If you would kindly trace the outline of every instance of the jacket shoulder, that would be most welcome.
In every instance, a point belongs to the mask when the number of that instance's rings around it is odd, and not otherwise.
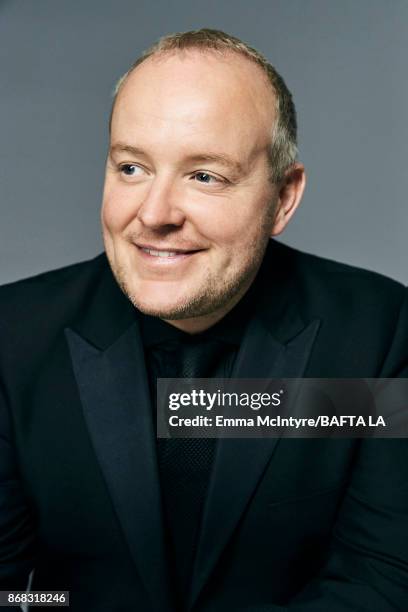
[[[60,336],[65,327],[69,327],[86,308],[88,303],[104,276],[104,271],[109,267],[104,253],[91,260],[36,275],[32,277],[7,284],[0,287],[0,372],[6,367],[11,370],[23,369],[48,350]]]
[[[402,283],[377,272],[332,260],[331,259],[300,251],[279,242],[278,249],[287,266],[291,271],[298,285],[308,285],[313,287],[313,293],[321,299],[327,298],[332,300],[341,297],[353,300],[375,299],[379,302],[389,303],[395,300],[399,303],[404,299],[406,289]]]
[[[61,307],[65,304],[62,310],[68,312],[71,306],[78,305],[82,293],[98,279],[108,265],[105,254],[100,254],[93,259],[73,264],[39,274],[0,286],[0,311],[2,319],[12,317],[18,319],[22,317],[32,319],[38,309],[43,315],[46,307],[48,317],[54,306],[61,312]]]
[[[276,259],[282,263],[281,278],[287,277],[289,287],[288,294],[303,322],[320,319],[319,343],[316,344],[312,361],[318,376],[333,376],[333,371],[347,377],[388,375],[393,376],[406,366],[408,339],[408,292],[403,284],[378,273],[302,252],[280,244],[277,250],[282,255]]]

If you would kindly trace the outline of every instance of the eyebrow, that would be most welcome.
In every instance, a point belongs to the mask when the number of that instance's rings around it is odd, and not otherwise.
[[[186,159],[193,163],[210,162],[219,164],[230,169],[236,173],[239,174],[243,173],[244,169],[242,164],[236,160],[225,154],[211,153],[204,154],[199,154],[190,156]]]
[[[117,143],[109,147],[109,153],[120,153],[118,152],[130,153],[134,155],[145,155],[145,152],[141,149],[137,147],[123,143]]]
[[[209,152],[209,153],[198,154],[187,156],[184,161],[192,163],[210,162],[219,164],[230,169],[235,173],[240,174],[244,172],[244,165],[226,154]],[[120,142],[113,145],[109,148],[110,153],[129,153],[133,155],[141,155],[146,156],[146,152],[141,148]]]

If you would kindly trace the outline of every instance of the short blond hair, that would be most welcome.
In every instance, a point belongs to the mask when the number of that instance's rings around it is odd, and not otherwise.
[[[184,32],[167,35],[161,38],[142,54],[119,80],[115,86],[109,124],[110,130],[113,112],[119,92],[131,73],[142,63],[150,57],[168,53],[196,49],[203,51],[224,53],[229,51],[242,55],[259,66],[266,75],[274,93],[276,119],[274,123],[269,156],[271,171],[271,181],[280,182],[289,168],[295,163],[298,151],[297,142],[297,123],[295,107],[292,96],[282,77],[261,53],[238,38],[219,30],[203,28],[203,29]]]

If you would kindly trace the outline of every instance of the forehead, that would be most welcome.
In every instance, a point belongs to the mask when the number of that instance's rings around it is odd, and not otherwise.
[[[245,146],[266,146],[270,140],[275,113],[275,101],[273,91],[262,69],[246,58],[235,53],[220,53],[191,51],[152,56],[131,73],[118,94],[112,118],[112,137],[119,140],[148,137],[159,141],[165,139],[181,140],[185,142],[199,138],[205,146],[205,141],[223,140],[225,145],[234,147]]]

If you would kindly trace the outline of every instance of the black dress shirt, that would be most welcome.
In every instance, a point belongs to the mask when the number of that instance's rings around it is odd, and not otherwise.
[[[216,448],[216,439],[157,439],[158,464],[161,486],[164,515],[167,527],[169,563],[173,571],[175,588],[179,609],[182,609],[188,589],[191,571],[194,560],[202,511],[209,481]],[[194,377],[208,378],[213,377],[230,378],[246,325],[249,320],[254,300],[252,289],[224,318],[212,327],[198,334],[192,335],[182,331],[156,317],[149,316],[139,313],[141,331],[152,402],[152,418],[156,423],[156,378],[171,378],[180,376],[180,353],[185,357],[200,350],[200,345],[210,349],[195,369]]]

